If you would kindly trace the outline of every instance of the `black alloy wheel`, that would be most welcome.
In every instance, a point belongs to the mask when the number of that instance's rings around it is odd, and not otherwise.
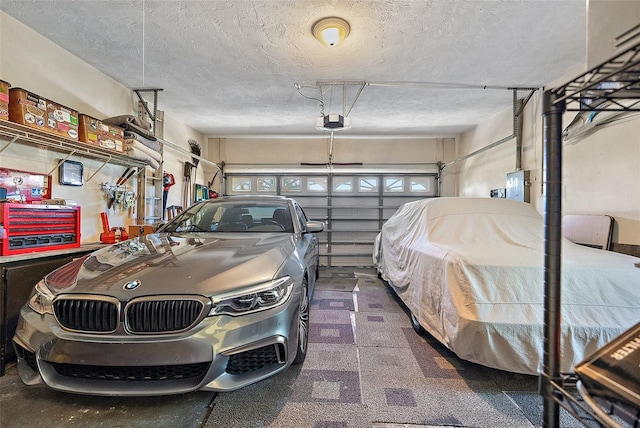
[[[298,339],[297,354],[292,364],[300,364],[305,360],[307,352],[309,331],[309,314],[310,308],[309,301],[308,282],[306,277],[302,281],[300,303],[298,321]]]

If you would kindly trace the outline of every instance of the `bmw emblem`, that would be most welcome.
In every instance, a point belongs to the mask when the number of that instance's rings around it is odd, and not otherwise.
[[[140,286],[141,285],[141,281],[139,280],[133,280],[135,281],[131,281],[124,284],[123,289],[127,291],[133,290]]]

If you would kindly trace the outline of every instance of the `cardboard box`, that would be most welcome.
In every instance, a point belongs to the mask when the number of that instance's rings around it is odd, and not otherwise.
[[[9,105],[9,89],[11,85],[7,82],[0,80],[0,120],[9,120],[9,115],[8,111]]]
[[[138,236],[143,235],[155,233],[155,229],[153,226],[149,225],[131,225],[128,229],[129,238],[131,239]]]
[[[118,152],[123,152],[124,134],[124,129],[117,126],[106,124],[99,120],[84,114],[79,114],[79,140],[86,143],[99,146],[105,149]]]
[[[38,95],[20,88],[11,88],[9,91],[9,120],[20,124],[69,139],[78,141],[78,112],[74,110],[49,100]]]

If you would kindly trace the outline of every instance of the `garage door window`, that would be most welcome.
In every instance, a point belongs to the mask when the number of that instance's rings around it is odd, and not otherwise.
[[[359,179],[359,184],[358,191],[361,192],[378,192],[378,179],[375,177],[364,177]]]
[[[251,192],[252,188],[251,183],[251,177],[231,177],[231,186],[234,192]]]
[[[276,177],[259,177],[257,180],[257,191],[260,192],[271,193],[275,193],[277,189],[276,188]]]
[[[282,185],[282,191],[286,193],[289,192],[300,192],[302,189],[301,182],[301,178],[297,177],[283,177],[281,185]]]
[[[411,180],[411,192],[416,193],[425,193],[431,191],[431,180],[427,177],[412,177]]]
[[[351,177],[345,178],[347,177],[334,177],[333,191],[338,192],[352,192],[353,188],[352,178]]]
[[[309,177],[307,181],[307,190],[311,192],[327,192],[327,177]]]
[[[389,177],[385,178],[385,183],[384,192],[403,192],[404,190],[404,178],[398,177]]]

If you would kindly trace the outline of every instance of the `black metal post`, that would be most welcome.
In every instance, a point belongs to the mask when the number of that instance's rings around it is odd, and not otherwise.
[[[554,400],[555,390],[552,382],[560,382],[561,292],[561,225],[562,215],[561,204],[562,156],[562,115],[565,109],[564,101],[554,103],[559,94],[546,90],[543,95],[544,183],[544,289],[544,343],[543,372],[540,378],[540,392],[543,397],[543,427],[559,427],[559,404]]]

